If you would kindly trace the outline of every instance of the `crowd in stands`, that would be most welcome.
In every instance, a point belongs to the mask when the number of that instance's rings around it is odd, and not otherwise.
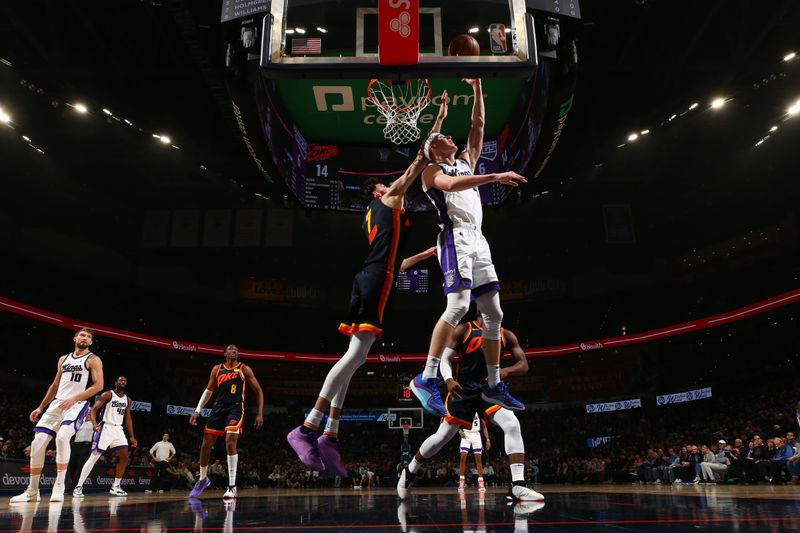
[[[764,391],[754,388],[746,395],[723,394],[697,402],[612,413],[587,414],[584,408],[564,408],[556,410],[530,410],[519,413],[527,450],[527,479],[531,482],[554,483],[602,483],[606,482],[667,483],[800,483],[800,446],[797,441],[800,388],[787,381],[776,396],[772,382]],[[291,412],[267,413],[262,431],[246,428],[240,442],[238,483],[242,487],[301,488],[333,486],[363,488],[394,485],[400,457],[400,435],[379,424],[342,423],[341,445],[350,475],[344,480],[304,469],[291,452],[285,440],[286,433],[302,419],[301,412]],[[203,432],[187,423],[187,417],[161,414],[133,413],[139,448],[130,451],[132,466],[155,466],[149,450],[166,428],[177,452],[164,473],[162,489],[187,489],[194,484],[199,467],[198,454]],[[0,460],[26,459],[32,431],[28,416],[30,406],[18,399],[40,395],[42,387],[5,385],[0,400]],[[421,485],[456,486],[458,478],[458,444],[456,440],[422,468],[418,481]],[[484,452],[485,478],[488,485],[506,483],[510,476],[502,448],[503,439],[497,428],[491,428],[494,449]],[[220,440],[209,469],[213,486],[222,488],[227,484],[224,447]],[[611,436],[607,443],[591,450],[586,443],[587,437]],[[415,450],[429,431],[412,431],[411,450]],[[477,474],[470,458],[467,480],[473,484]],[[435,427],[435,419],[426,419],[426,428]],[[108,456],[105,461],[113,465],[117,456]],[[53,461],[54,452],[51,448],[47,457]]]

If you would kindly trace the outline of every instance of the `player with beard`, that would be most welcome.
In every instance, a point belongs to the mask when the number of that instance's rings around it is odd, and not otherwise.
[[[200,454],[200,476],[190,494],[190,498],[196,498],[212,483],[207,474],[212,449],[218,437],[225,435],[229,481],[228,487],[223,496],[224,501],[237,498],[236,478],[238,462],[237,441],[243,429],[245,389],[248,384],[257,394],[258,412],[253,425],[258,429],[263,425],[263,410],[264,398],[262,390],[250,367],[237,361],[238,355],[238,346],[230,344],[224,350],[225,362],[213,367],[206,389],[189,421],[193,425],[197,425],[197,419],[205,405],[217,390],[216,399],[204,430],[204,437]]]
[[[126,492],[121,488],[121,481],[128,463],[128,442],[122,427],[124,423],[130,437],[130,442],[135,449],[139,445],[134,435],[131,411],[132,399],[124,392],[128,382],[126,376],[119,376],[115,383],[115,390],[103,393],[90,410],[89,419],[95,432],[95,436],[93,440],[93,452],[84,465],[77,484],[73,492],[73,497],[83,497],[83,484],[97,461],[106,452],[114,452],[118,457],[115,479],[109,493],[116,496],[127,496]],[[101,420],[98,424],[98,415],[102,410]]]
[[[31,501],[40,501],[39,484],[48,444],[54,437],[56,441],[56,477],[50,500],[52,502],[64,502],[65,479],[71,452],[70,441],[84,420],[89,408],[87,400],[100,392],[103,387],[103,365],[101,359],[90,351],[94,336],[92,330],[82,327],[74,335],[74,351],[59,358],[56,375],[39,406],[30,413],[29,420],[36,424],[34,430],[35,436],[31,444],[30,463],[30,481],[28,489],[21,494],[11,498],[9,503],[23,503]],[[88,386],[91,378],[92,385]]]

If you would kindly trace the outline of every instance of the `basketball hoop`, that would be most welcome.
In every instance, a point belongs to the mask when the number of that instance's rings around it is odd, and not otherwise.
[[[409,435],[410,427],[411,429],[411,424],[409,423],[402,423],[401,426],[401,428],[403,432],[404,437],[406,437]]]
[[[420,138],[420,130],[417,126],[417,122],[422,110],[426,108],[431,100],[431,84],[427,78],[394,82],[372,79],[368,86],[368,96],[379,112],[387,120],[383,132],[385,138],[394,143],[400,145],[416,141]]]

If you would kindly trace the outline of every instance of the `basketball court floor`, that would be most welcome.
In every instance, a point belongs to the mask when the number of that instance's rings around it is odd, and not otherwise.
[[[503,489],[491,489],[481,496],[473,488],[462,497],[452,489],[418,489],[404,502],[399,501],[394,489],[241,490],[239,499],[233,504],[223,503],[220,491],[208,491],[201,499],[189,501],[186,491],[157,495],[136,493],[123,498],[100,494],[89,495],[81,501],[68,497],[64,503],[50,504],[45,496],[41,502],[10,506],[5,497],[0,505],[0,533],[17,532],[204,531],[399,531],[403,532],[480,531],[663,531],[800,531],[800,507],[796,487],[742,486],[642,486],[620,485],[579,486],[547,485],[539,488],[547,497],[545,504],[508,504]]]

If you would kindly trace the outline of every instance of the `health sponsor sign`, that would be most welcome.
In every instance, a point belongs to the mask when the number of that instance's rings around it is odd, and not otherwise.
[[[0,490],[17,491],[21,492],[26,489],[29,483],[30,466],[28,461],[8,460],[0,463]],[[129,491],[140,491],[152,489],[154,474],[153,468],[149,467],[129,466],[121,483],[124,490]],[[115,475],[115,466],[96,464],[84,484],[84,489],[109,489],[113,483]],[[43,489],[51,489],[55,481],[55,463],[49,463],[44,465],[39,486]]]
[[[704,399],[712,397],[712,390],[709,386],[701,389],[671,394],[657,396],[656,399],[657,405],[664,405],[680,403]]]
[[[166,413],[172,415],[187,416],[191,416],[194,412],[196,408],[184,406],[171,405],[167,405]],[[204,408],[200,413],[202,417],[209,417],[211,413],[211,408]]]
[[[586,405],[586,409],[587,413],[599,413],[633,409],[637,408],[641,408],[641,399],[633,399],[629,400],[624,400],[613,402],[589,404]]]

